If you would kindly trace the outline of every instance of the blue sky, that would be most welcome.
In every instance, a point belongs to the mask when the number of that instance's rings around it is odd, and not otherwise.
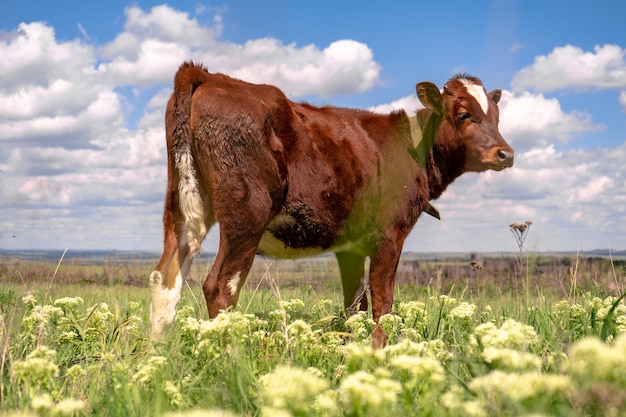
[[[566,1],[386,2],[321,1],[129,2],[86,2],[2,1],[0,24],[0,168],[0,249],[133,249],[160,250],[162,201],[165,182],[163,111],[176,67],[186,58],[203,62],[213,71],[224,72],[250,81],[277,84],[291,99],[384,111],[401,107],[412,113],[419,107],[413,88],[417,82],[429,80],[441,86],[454,72],[468,72],[481,78],[487,89],[504,89],[501,107],[501,132],[517,152],[516,167],[499,173],[469,174],[454,182],[436,204],[443,216],[440,222],[422,216],[404,248],[417,251],[507,251],[516,249],[508,224],[533,220],[527,243],[528,250],[626,249],[626,32],[623,28],[626,3],[615,1]],[[204,246],[208,252],[216,249],[216,233],[211,233]]]

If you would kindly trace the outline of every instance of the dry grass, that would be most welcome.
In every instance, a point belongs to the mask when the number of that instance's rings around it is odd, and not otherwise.
[[[397,286],[432,287],[443,293],[465,292],[471,294],[496,295],[500,293],[525,292],[541,295],[551,294],[555,297],[575,297],[576,293],[582,293],[592,290],[596,293],[619,296],[626,285],[626,261],[622,260],[575,256],[564,256],[532,254],[527,257],[527,265],[522,277],[519,270],[519,254],[482,256],[476,255],[423,258],[408,254],[401,259],[396,276]],[[63,262],[42,260],[26,260],[4,256],[0,260],[0,284],[9,284],[14,288],[22,286],[26,290],[33,284],[44,284],[53,280],[56,285],[83,285],[108,287],[127,286],[140,288],[147,287],[148,276],[158,261],[157,257],[118,258],[112,257],[101,259],[65,258]],[[247,287],[271,289],[271,283],[264,278],[269,270],[272,275],[280,278],[278,283],[281,289],[293,289],[306,286],[317,292],[342,293],[338,268],[334,255],[296,260],[276,260],[257,256],[247,281]],[[212,263],[212,257],[202,256],[195,260],[189,278],[189,286],[195,288],[201,285]]]

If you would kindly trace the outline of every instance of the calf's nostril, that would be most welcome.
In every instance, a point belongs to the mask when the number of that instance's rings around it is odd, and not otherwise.
[[[513,153],[508,151],[502,150],[498,150],[497,155],[498,159],[501,161],[505,161],[513,158]]]

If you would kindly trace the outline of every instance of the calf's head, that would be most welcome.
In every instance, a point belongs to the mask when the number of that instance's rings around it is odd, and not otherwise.
[[[499,117],[499,110],[497,105],[501,96],[501,90],[497,89],[487,93],[480,80],[474,77],[463,75],[458,75],[446,82],[442,94],[434,83],[426,82],[420,83],[416,85],[417,94],[425,108],[418,113],[418,118],[422,125],[434,118],[439,119],[440,123],[434,135],[435,146],[447,148],[450,154],[463,155],[462,168],[461,172],[478,172],[491,169],[498,171],[512,166],[514,162],[514,151],[503,138],[498,129]]]

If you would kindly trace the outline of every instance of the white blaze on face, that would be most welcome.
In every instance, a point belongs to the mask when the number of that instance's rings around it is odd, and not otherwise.
[[[241,272],[239,272],[236,274],[229,280],[228,285],[231,295],[236,295],[241,277]]]
[[[483,86],[476,84],[469,80],[464,78],[460,78],[459,80],[464,86],[469,94],[476,99],[484,113],[487,114],[489,106],[488,99]]]

